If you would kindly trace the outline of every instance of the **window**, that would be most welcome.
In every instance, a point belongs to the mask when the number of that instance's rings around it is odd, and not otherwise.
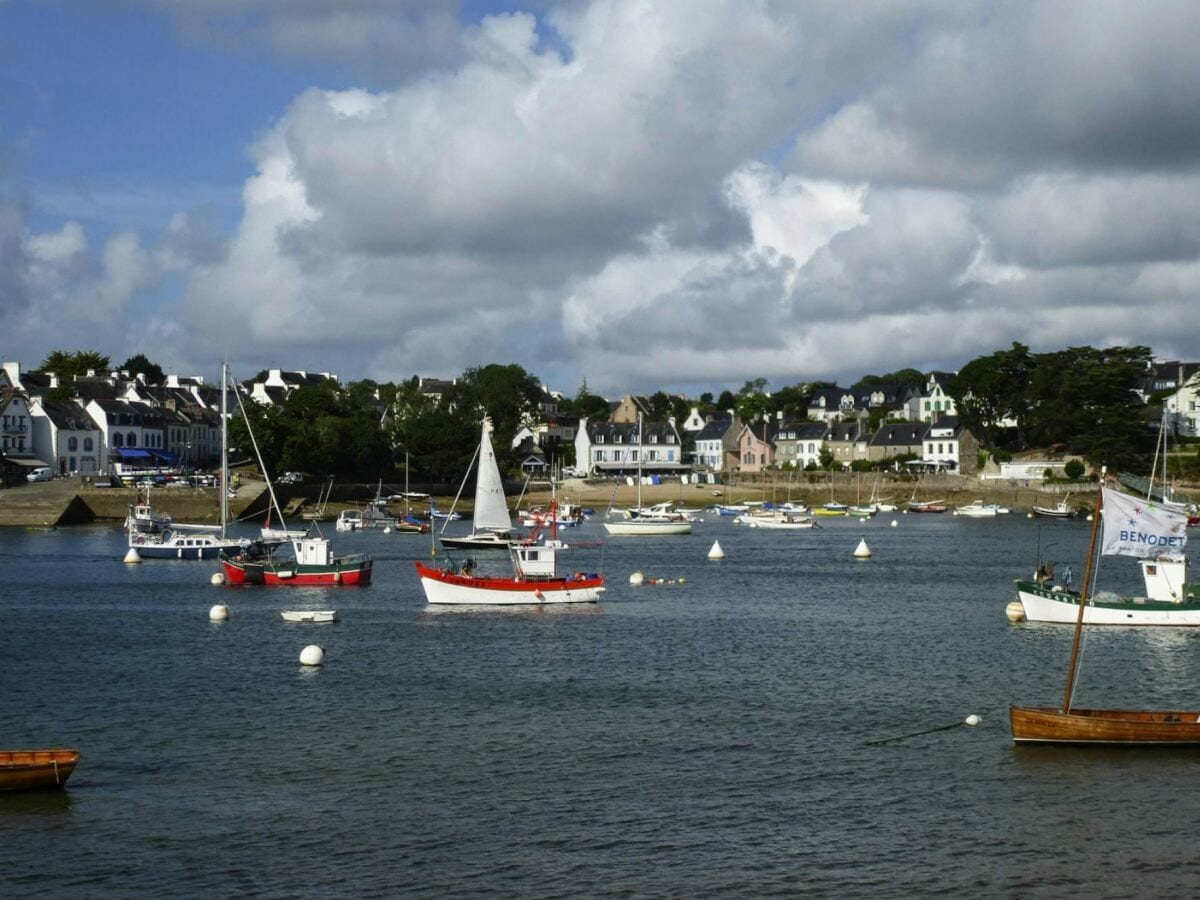
[[[69,451],[76,451],[78,448],[78,438],[73,436],[68,439],[67,443]],[[74,464],[72,463],[70,468],[74,469]]]
[[[137,447],[137,439],[135,433],[129,432],[126,437],[126,447]]]
[[[658,442],[658,435],[651,435],[650,438],[650,443],[655,444],[659,443]]]
[[[93,438],[89,437],[85,437],[83,441],[83,448],[85,452],[89,452],[94,449],[93,444]]]
[[[112,444],[114,448],[119,448],[124,446],[124,442],[123,435],[119,432],[114,432],[112,439]]]

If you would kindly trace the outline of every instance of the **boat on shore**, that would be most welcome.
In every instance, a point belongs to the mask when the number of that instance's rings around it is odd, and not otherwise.
[[[55,789],[63,788],[77,765],[80,755],[79,750],[59,748],[0,750],[0,792],[10,792]]]
[[[1102,472],[1080,592],[1074,597],[1076,613],[1073,640],[1068,663],[1064,697],[1061,707],[1010,707],[1010,724],[1013,740],[1020,745],[1034,743],[1143,746],[1200,744],[1200,711],[1074,708],[1072,704],[1083,634],[1090,603],[1088,593],[1100,558],[1107,556],[1143,556],[1148,545],[1181,554],[1186,541],[1186,515],[1170,510],[1103,486]],[[1096,551],[1103,521],[1103,539]]]

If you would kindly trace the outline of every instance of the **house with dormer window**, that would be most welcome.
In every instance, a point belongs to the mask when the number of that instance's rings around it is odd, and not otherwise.
[[[868,459],[873,462],[884,463],[901,457],[920,458],[924,451],[924,440],[930,426],[923,422],[888,422],[882,423],[872,436],[868,449]]]
[[[46,466],[50,464],[41,454],[44,450],[36,444],[29,397],[19,389],[10,388],[0,392],[0,451],[12,462],[27,466]]]
[[[820,453],[825,444],[825,436],[829,427],[823,423],[805,422],[786,422],[778,421],[772,435],[772,440],[775,450],[775,464],[781,468],[789,465],[798,470],[802,470],[810,465],[817,466],[820,462]]]
[[[694,437],[693,466],[716,473],[734,470],[738,467],[738,439],[742,424],[733,411],[711,414],[704,426]]]
[[[575,439],[576,468],[589,474],[635,474],[640,464],[644,474],[665,474],[680,473],[687,470],[682,458],[682,441],[673,421],[663,422],[643,422],[640,431],[638,423],[602,422],[590,422],[586,417],[580,420]]]
[[[923,441],[922,460],[927,466],[955,471],[965,474],[973,474],[977,469],[977,463],[980,444],[971,432],[961,425],[957,417],[949,417],[943,416],[931,423]]]
[[[815,389],[808,403],[807,412],[809,418],[826,423],[835,422],[847,417],[851,417],[855,414],[856,406],[856,396],[852,390],[836,387]]]
[[[290,394],[300,387],[308,385],[319,385],[330,381],[336,386],[339,380],[337,375],[325,372],[317,373],[309,373],[301,370],[291,371],[274,368],[268,370],[265,378],[260,381],[252,381],[244,384],[251,398],[263,405],[282,405]]]
[[[906,406],[906,418],[913,421],[933,422],[934,417],[957,416],[957,407],[954,398],[947,393],[946,388],[954,374],[942,372],[931,372],[928,376],[924,390],[920,395],[910,398]]]
[[[48,464],[60,475],[77,474],[89,475],[104,472],[101,430],[78,402],[57,402],[38,397],[30,402],[33,430],[38,444],[45,449]]]
[[[759,473],[765,471],[775,463],[775,449],[771,439],[771,425],[769,421],[757,420],[757,421],[743,425],[738,437],[739,471],[746,473]]]

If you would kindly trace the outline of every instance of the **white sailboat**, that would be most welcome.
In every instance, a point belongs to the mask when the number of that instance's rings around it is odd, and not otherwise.
[[[471,533],[465,536],[449,536],[444,533],[445,523],[439,536],[443,547],[480,550],[493,549],[506,550],[511,544],[525,542],[528,537],[513,528],[503,488],[501,476],[490,436],[491,420],[485,417],[482,424],[480,444],[477,451],[478,467]]]
[[[620,522],[605,522],[604,527],[609,534],[617,536],[690,534],[692,530],[692,522],[687,516],[677,513],[673,514],[649,515],[643,513]],[[637,500],[636,509],[643,510],[642,491],[642,417],[640,413],[638,417],[637,478]]]

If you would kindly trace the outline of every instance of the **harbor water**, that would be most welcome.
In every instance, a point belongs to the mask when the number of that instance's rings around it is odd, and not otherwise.
[[[483,896],[1143,897],[1192,894],[1200,881],[1191,775],[1200,773],[1200,751],[1013,747],[1007,721],[1008,704],[1055,705],[1061,700],[1072,630],[1007,621],[1013,578],[1031,576],[1040,553],[1080,575],[1089,527],[1080,521],[884,513],[869,522],[831,518],[811,532],[750,529],[709,513],[690,536],[608,538],[597,521],[567,532],[571,569],[604,571],[610,587],[598,606],[438,611],[426,606],[411,561],[429,558],[429,537],[375,532],[332,535],[339,552],[365,550],[375,557],[375,583],[358,589],[232,588],[210,585],[215,563],[158,561],[125,566],[123,534],[105,526],[0,532],[0,746],[74,746],[83,756],[66,792],[0,796],[0,843],[6,896],[466,897]],[[1115,628],[1088,633],[1076,704],[1200,709],[1200,630]],[[1100,588],[1129,591],[1139,588],[1134,560],[1105,560]],[[337,608],[333,624],[286,624],[281,609]],[[300,666],[300,651],[313,642],[326,648],[323,667]],[[222,601],[232,609],[228,622],[210,623],[209,608]],[[665,583],[630,585],[635,570]],[[980,725],[942,728],[975,714]],[[706,558],[716,540],[727,558]],[[872,557],[853,557],[864,538]]]

